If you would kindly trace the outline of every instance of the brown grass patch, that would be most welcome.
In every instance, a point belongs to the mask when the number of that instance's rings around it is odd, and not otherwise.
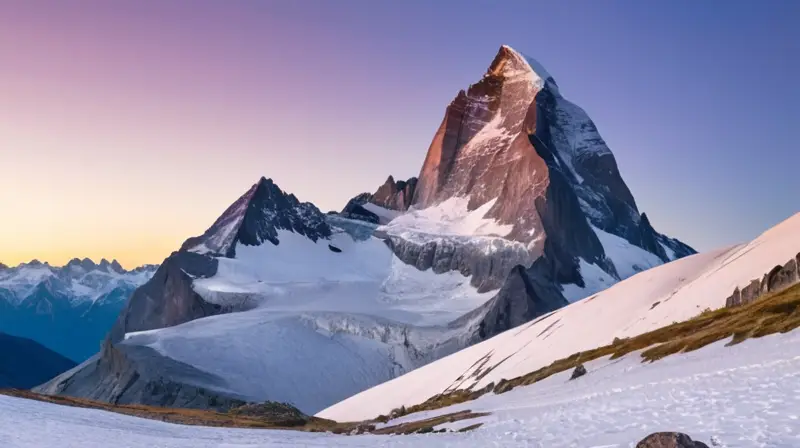
[[[470,419],[488,415],[488,413],[474,413],[470,411],[462,411],[417,421],[394,425],[376,429],[373,422],[352,422],[340,423],[330,420],[306,416],[291,406],[280,403],[249,404],[224,413],[204,410],[173,408],[139,405],[117,405],[72,397],[43,395],[24,390],[7,389],[0,390],[0,394],[21,398],[74,407],[96,409],[142,418],[178,424],[201,426],[262,429],[278,429],[317,432],[331,432],[337,434],[363,434],[368,433],[385,435],[394,434],[405,434],[434,432],[433,427],[445,423]],[[477,424],[468,428],[473,429],[481,425]]]
[[[489,415],[489,413],[474,413],[468,410],[467,410],[430,418],[386,427],[371,431],[372,434],[401,434],[424,433],[434,432],[433,427],[441,424],[476,418]],[[468,426],[467,428],[474,429],[482,425],[479,423],[477,424]]]
[[[739,307],[708,310],[689,320],[672,324],[650,332],[624,339],[617,339],[611,344],[571,355],[525,375],[508,380],[501,380],[495,385],[490,385],[478,391],[458,390],[432,397],[423,403],[408,408],[406,413],[436,409],[473,400],[488,392],[503,393],[519,386],[529,385],[566,370],[574,369],[577,365],[607,356],[616,359],[636,351],[644,350],[641,355],[644,361],[654,362],[669,355],[696,350],[712,343],[732,337],[731,345],[739,343],[749,338],[756,338],[777,333],[785,333],[800,327],[800,285],[796,285],[783,291],[765,296],[753,302]]]
[[[44,395],[22,390],[0,390],[0,394],[68,406],[103,410],[143,418],[179,424],[218,427],[281,429],[290,429],[302,431],[317,431],[348,432],[355,429],[357,425],[352,423],[339,423],[329,420],[304,415],[291,406],[273,403],[237,408],[225,413],[194,409],[165,408],[153,406],[137,405],[117,405],[72,397]]]

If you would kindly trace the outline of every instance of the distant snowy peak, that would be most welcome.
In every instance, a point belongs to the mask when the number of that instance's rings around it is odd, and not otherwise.
[[[203,235],[188,239],[180,250],[229,257],[234,257],[237,243],[249,246],[257,246],[267,242],[275,245],[279,245],[278,230],[287,230],[305,236],[313,241],[330,238],[331,230],[319,209],[311,203],[305,202],[301,203],[294,195],[284,192],[271,179],[262,178],[225,211]]]
[[[98,264],[87,258],[81,259],[75,258],[62,267],[58,267],[35,260],[12,267],[0,268],[0,296],[7,302],[14,306],[43,297],[49,300],[59,298],[73,305],[92,302],[104,297],[117,288],[122,288],[130,291],[144,283],[152,276],[158,266],[152,265],[144,265],[131,270],[126,270],[115,260],[110,262],[104,259]]]
[[[74,258],[67,263],[66,267],[73,268],[79,268],[86,272],[94,270],[100,270],[108,273],[115,272],[113,273],[123,274],[127,272],[116,259],[109,261],[103,258],[98,265],[92,260],[88,258],[81,259],[77,258]]]

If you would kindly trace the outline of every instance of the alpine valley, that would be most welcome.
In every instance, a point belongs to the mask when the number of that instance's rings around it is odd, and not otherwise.
[[[391,176],[376,192],[357,195],[339,212],[323,213],[312,203],[302,202],[267,178],[261,178],[237,200],[201,235],[190,238],[163,262],[150,279],[131,294],[99,352],[75,368],[38,387],[36,391],[115,403],[226,410],[245,402],[284,401],[311,415],[347,398],[592,295],[642,271],[696,253],[690,246],[655,230],[621,177],[615,158],[586,112],[562,96],[556,81],[537,61],[503,45],[481,79],[451,100],[417,177],[398,182]]]

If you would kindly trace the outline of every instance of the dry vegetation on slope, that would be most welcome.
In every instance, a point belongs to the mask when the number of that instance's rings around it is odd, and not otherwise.
[[[732,338],[730,344],[736,344],[750,338],[756,338],[771,334],[788,332],[800,326],[800,285],[796,285],[785,290],[765,296],[755,301],[739,307],[708,310],[690,320],[672,324],[650,332],[626,339],[617,339],[611,344],[587,351],[577,353],[554,362],[547,366],[522,376],[492,384],[479,390],[463,389],[435,396],[420,404],[393,411],[392,417],[441,408],[475,399],[489,392],[500,394],[519,386],[529,385],[566,370],[572,369],[583,363],[607,356],[615,359],[636,351],[644,350],[641,354],[643,361],[653,362],[672,354],[696,350],[717,341]]]
[[[263,429],[278,429],[317,432],[330,432],[338,434],[359,434],[368,433],[384,435],[441,432],[433,429],[437,425],[471,419],[488,415],[484,413],[474,413],[467,410],[416,421],[376,428],[375,422],[362,422],[340,423],[320,418],[307,416],[292,406],[280,403],[266,403],[245,405],[225,413],[193,409],[166,408],[140,405],[117,405],[72,397],[44,395],[25,390],[8,389],[0,390],[0,394],[21,398],[41,401],[66,406],[95,409],[143,418],[178,424],[200,426]],[[474,424],[462,429],[461,432],[477,428],[481,424]]]

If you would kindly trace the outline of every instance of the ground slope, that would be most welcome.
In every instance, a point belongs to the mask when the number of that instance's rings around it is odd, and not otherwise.
[[[800,251],[800,213],[774,227],[747,244],[691,256],[638,274],[600,293],[547,315],[530,323],[463,350],[404,376],[361,393],[319,413],[320,417],[344,420],[357,420],[388,412],[394,408],[416,404],[445,391],[468,388],[479,389],[489,384],[523,375],[578,352],[608,344],[616,337],[622,338],[643,333],[699,314],[705,310],[724,307],[726,299],[736,287],[742,287],[794,256]]]
[[[570,382],[568,371],[530,386],[519,388],[501,395],[487,395],[476,401],[428,413],[434,415],[461,409],[491,412],[489,416],[435,427],[455,430],[482,422],[481,427],[466,433],[422,434],[398,436],[339,436],[326,433],[308,433],[276,430],[230,429],[176,425],[97,410],[62,406],[0,395],[0,443],[10,448],[109,446],[132,448],[156,446],[167,448],[237,446],[266,447],[270,446],[419,447],[529,446],[554,448],[576,446],[628,448],[649,434],[658,431],[682,431],[709,445],[731,448],[761,446],[773,448],[790,448],[800,445],[800,437],[796,431],[800,404],[797,383],[800,367],[800,331],[749,340],[733,347],[724,347],[724,341],[690,353],[674,355],[652,364],[641,363],[636,352],[614,362],[603,359],[587,364],[588,375]],[[418,414],[406,419],[423,417]]]

